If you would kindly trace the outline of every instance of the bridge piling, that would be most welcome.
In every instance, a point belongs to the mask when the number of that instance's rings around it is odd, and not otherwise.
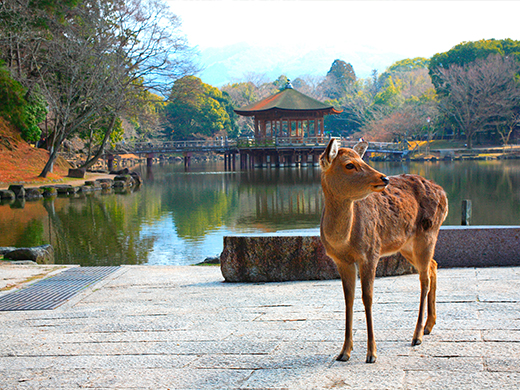
[[[191,164],[191,153],[189,152],[184,152],[183,155],[184,167],[186,168],[190,166]]]
[[[112,171],[114,168],[114,162],[115,156],[111,154],[108,154],[106,157],[107,163],[107,167],[108,171]]]
[[[147,153],[146,156],[147,166],[150,167],[153,165],[153,160],[155,156],[155,153]]]

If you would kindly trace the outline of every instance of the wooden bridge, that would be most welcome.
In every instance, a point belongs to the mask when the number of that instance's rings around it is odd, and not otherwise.
[[[324,150],[330,138],[321,136],[322,137],[281,137],[257,139],[253,138],[240,138],[236,140],[217,138],[213,140],[189,140],[158,142],[143,142],[121,145],[113,150],[107,152],[109,166],[115,155],[129,153],[146,156],[149,166],[154,157],[166,154],[183,154],[185,165],[189,165],[193,153],[214,153],[224,155],[226,169],[236,169],[236,156],[239,156],[241,169],[270,166],[274,167],[318,165],[318,157]],[[408,149],[403,150],[402,144],[392,143],[375,142],[369,144],[368,153],[378,153],[403,157],[408,153]],[[337,137],[343,147],[353,147],[357,142]]]

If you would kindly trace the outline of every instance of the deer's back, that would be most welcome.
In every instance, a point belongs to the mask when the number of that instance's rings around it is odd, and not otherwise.
[[[446,193],[440,186],[417,175],[400,175],[391,177],[388,187],[380,193],[374,193],[366,198],[355,203],[355,220],[353,228],[353,239],[369,247],[378,247],[381,255],[397,252],[410,238],[418,234],[432,234],[436,236],[440,227],[446,216],[448,208]]]

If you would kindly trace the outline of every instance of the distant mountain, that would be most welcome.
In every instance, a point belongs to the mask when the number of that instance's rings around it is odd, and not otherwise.
[[[359,78],[368,78],[374,68],[381,72],[396,61],[404,59],[402,55],[396,53],[375,51],[368,48],[343,48],[330,45],[317,48],[294,47],[289,44],[285,47],[253,46],[245,42],[220,48],[210,48],[200,50],[200,60],[205,69],[199,75],[205,83],[218,87],[228,83],[243,81],[248,74],[265,74],[268,80],[274,80],[281,75],[285,75],[291,79],[306,75],[325,76],[335,59],[339,59],[351,64]]]

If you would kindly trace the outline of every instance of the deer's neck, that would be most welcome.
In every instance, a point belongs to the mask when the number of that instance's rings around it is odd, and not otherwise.
[[[354,222],[354,201],[350,200],[340,200],[336,198],[325,196],[325,206],[322,217],[322,234],[324,234],[327,240],[332,246],[336,246],[349,243],[352,231],[352,227]]]

